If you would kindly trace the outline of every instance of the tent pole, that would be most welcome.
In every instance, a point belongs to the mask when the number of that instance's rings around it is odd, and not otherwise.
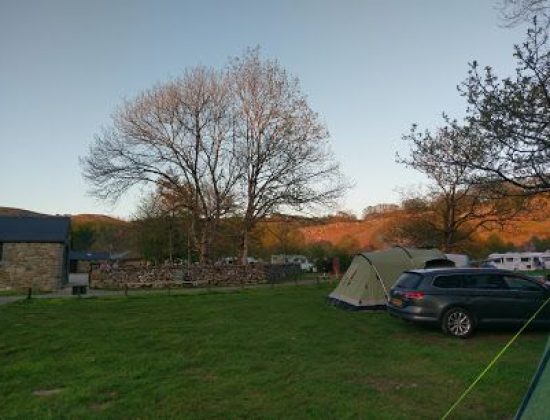
[[[388,292],[381,276],[379,272],[372,262],[371,263],[369,259],[369,262],[371,266],[374,270],[378,279],[380,282],[383,288],[386,299],[390,298],[389,297]]]

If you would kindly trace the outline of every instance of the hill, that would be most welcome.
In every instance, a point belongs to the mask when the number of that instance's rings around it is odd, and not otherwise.
[[[72,223],[77,225],[82,224],[108,224],[125,225],[129,223],[124,220],[117,218],[105,215],[99,214],[78,214],[70,216]]]
[[[101,214],[78,214],[74,215],[66,215],[71,217],[71,222],[76,225],[83,224],[115,224],[124,225],[128,223],[124,220],[117,218]],[[13,216],[30,217],[53,216],[50,214],[46,214],[24,209],[9,207],[0,207],[0,216]]]
[[[336,245],[345,240],[354,239],[361,249],[380,248],[387,245],[384,241],[384,232],[386,228],[408,215],[402,209],[372,216],[365,220],[356,220],[328,222],[323,224],[301,227],[300,230],[304,237],[306,243],[310,244],[318,242],[328,242]],[[495,227],[491,229],[481,230],[477,236],[480,240],[485,240],[492,235],[497,235],[505,242],[510,242],[516,246],[524,245],[534,236],[545,238],[550,236],[550,206],[546,206],[534,214],[533,213],[519,220],[512,222],[504,228]]]
[[[16,208],[8,207],[0,207],[0,216],[33,216],[37,217],[38,216],[49,216],[49,215],[28,210]]]
[[[366,220],[357,220],[328,222],[321,224],[302,227],[300,230],[308,244],[319,242],[327,242],[336,245],[350,239],[356,240],[361,249],[378,248],[384,245],[383,233],[387,226],[395,221],[400,217],[399,212],[394,211],[386,214],[381,214],[370,218]]]

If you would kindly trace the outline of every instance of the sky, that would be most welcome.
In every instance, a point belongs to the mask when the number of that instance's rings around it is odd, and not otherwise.
[[[86,155],[96,133],[109,124],[111,116],[125,97],[129,99],[159,82],[165,81],[198,64],[223,68],[230,57],[241,55],[247,47],[260,46],[264,58],[277,58],[282,66],[300,79],[303,92],[330,132],[330,143],[347,179],[354,185],[340,203],[340,208],[358,213],[369,204],[399,202],[400,192],[427,182],[423,176],[394,162],[396,152],[406,153],[407,147],[401,137],[414,122],[427,129],[441,124],[441,112],[460,118],[464,115],[465,103],[455,88],[467,76],[468,62],[476,59],[482,65],[491,65],[501,76],[513,73],[512,45],[523,40],[526,27],[502,28],[498,17],[497,0],[339,0],[219,1],[27,0],[0,0],[0,206],[15,207],[52,214],[100,213],[126,218],[133,216],[141,190],[135,189],[114,205],[96,200],[87,193],[89,188],[82,177],[78,158]]]

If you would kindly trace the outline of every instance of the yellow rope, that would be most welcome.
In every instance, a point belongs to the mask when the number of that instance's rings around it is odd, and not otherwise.
[[[452,412],[462,401],[482,378],[491,368],[506,351],[515,341],[527,327],[535,318],[542,310],[550,300],[550,296],[519,330],[498,353],[491,361],[487,366],[478,376],[474,381],[462,394],[442,417],[441,420],[445,420]]]

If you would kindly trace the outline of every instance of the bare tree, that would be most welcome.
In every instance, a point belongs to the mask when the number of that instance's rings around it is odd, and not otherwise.
[[[296,79],[291,79],[276,61],[261,61],[258,49],[249,50],[240,58],[233,59],[227,69],[221,72],[199,67],[187,72],[179,79],[158,85],[124,104],[114,115],[112,125],[97,136],[88,154],[82,161],[85,177],[92,186],[92,193],[100,198],[116,200],[136,184],[151,184],[185,206],[192,215],[195,222],[193,230],[201,262],[208,262],[210,245],[220,221],[225,215],[242,215],[241,256],[246,262],[249,234],[259,220],[280,209],[301,209],[306,206],[328,203],[340,196],[345,188],[338,166],[329,150],[327,130],[309,106]]]
[[[540,23],[547,27],[550,25],[550,2],[547,0],[502,0],[498,7],[502,21],[506,27],[513,27],[525,22],[531,22],[534,18],[538,19]]]
[[[467,165],[449,164],[449,160],[453,160],[470,141],[460,128],[447,126],[440,129],[434,134],[428,131],[421,133],[414,125],[410,133],[402,137],[410,146],[409,155],[404,158],[397,154],[396,162],[404,164],[425,174],[431,182],[428,194],[423,197],[417,197],[416,203],[422,205],[414,211],[412,219],[407,221],[399,228],[402,235],[419,239],[425,242],[429,237],[434,243],[420,245],[437,245],[446,251],[452,250],[468,239],[481,228],[499,226],[511,221],[525,211],[528,202],[522,197],[504,197],[500,194],[495,194],[495,190],[509,188],[502,184],[479,184],[470,182],[472,169]],[[477,149],[472,148],[472,154]]]
[[[97,136],[86,157],[81,160],[85,177],[92,186],[92,193],[97,197],[116,201],[136,184],[151,184],[175,193],[192,213],[197,224],[198,245],[201,263],[208,260],[209,241],[219,219],[233,207],[232,192],[240,174],[237,169],[234,150],[232,116],[228,113],[230,100],[227,79],[224,74],[200,66],[187,72],[179,79],[158,85],[130,101],[126,101],[114,115],[112,125]]]
[[[338,164],[334,160],[327,143],[328,133],[318,116],[309,106],[307,99],[300,89],[298,80],[290,77],[277,61],[261,60],[258,48],[247,51],[242,57],[233,59],[229,70],[232,80],[237,154],[243,176],[240,184],[240,198],[242,202],[243,220],[240,250],[243,263],[247,261],[249,233],[257,223],[268,215],[283,208],[290,209],[299,209],[309,205],[329,202],[342,194],[344,189]]]
[[[478,180],[505,181],[516,186],[526,193],[541,193],[550,192],[550,54],[547,32],[535,24],[528,32],[526,41],[521,45],[516,45],[514,56],[517,61],[515,77],[498,78],[490,67],[480,70],[476,61],[472,62],[468,77],[459,87],[460,92],[468,100],[466,136],[471,140],[463,146],[454,163],[459,167],[467,165]]]

